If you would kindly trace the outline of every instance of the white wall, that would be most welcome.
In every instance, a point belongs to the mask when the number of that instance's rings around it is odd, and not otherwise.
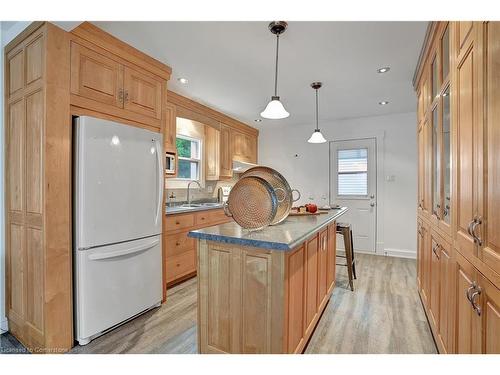
[[[370,117],[341,120],[329,123],[320,123],[321,130],[327,140],[335,140],[372,137],[377,137],[377,158],[378,170],[377,193],[377,253],[397,256],[416,257],[416,217],[417,171],[416,112],[384,116]],[[302,194],[301,204],[308,202],[310,198],[321,205],[328,202],[329,192],[329,143],[317,145],[306,143],[314,128],[313,117],[310,125],[288,128],[275,121],[262,126],[259,136],[259,164],[271,166],[281,172],[289,181],[291,186],[300,190]],[[390,182],[386,181],[386,176],[394,176],[394,181]]]

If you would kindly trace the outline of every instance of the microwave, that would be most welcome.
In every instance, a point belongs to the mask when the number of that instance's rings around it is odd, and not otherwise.
[[[165,155],[165,173],[169,175],[174,175],[176,172],[176,157],[175,153],[170,152],[166,152]]]

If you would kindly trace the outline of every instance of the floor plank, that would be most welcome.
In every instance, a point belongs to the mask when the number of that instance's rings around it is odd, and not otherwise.
[[[436,349],[416,288],[416,260],[358,254],[357,259],[357,268],[358,278],[355,282],[355,291],[351,292],[348,286],[346,267],[338,267],[337,284],[332,297],[304,353],[436,353]],[[100,337],[85,346],[76,346],[70,353],[197,353],[196,307],[197,299],[196,277],[169,290],[166,304],[154,309]],[[20,343],[9,333],[0,336],[0,353],[25,351]]]

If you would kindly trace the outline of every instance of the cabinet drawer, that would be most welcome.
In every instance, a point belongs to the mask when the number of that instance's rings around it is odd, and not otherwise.
[[[195,239],[188,237],[188,232],[182,232],[177,234],[166,235],[165,238],[166,253],[167,257],[175,256],[190,250],[195,250]]]
[[[166,216],[164,232],[171,232],[176,231],[182,229],[187,229],[194,226],[194,214],[183,214],[179,215],[168,215]]]
[[[226,221],[229,219],[224,213],[223,209],[213,209],[211,210],[204,211],[196,213],[196,219],[195,221],[197,226],[209,226],[213,225],[222,221]]]
[[[193,251],[184,252],[184,253],[170,257],[166,258],[166,281],[167,283],[192,272],[196,271],[196,253],[193,249]]]

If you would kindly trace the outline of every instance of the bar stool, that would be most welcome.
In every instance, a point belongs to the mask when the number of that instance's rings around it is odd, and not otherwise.
[[[346,266],[348,270],[349,284],[352,292],[354,291],[353,282],[353,278],[356,279],[355,263],[354,256],[353,240],[352,235],[351,225],[347,223],[337,223],[336,228],[336,233],[342,235],[344,240],[345,256],[336,255],[337,257],[346,258],[346,264],[341,264],[337,263],[337,265],[342,266]]]

